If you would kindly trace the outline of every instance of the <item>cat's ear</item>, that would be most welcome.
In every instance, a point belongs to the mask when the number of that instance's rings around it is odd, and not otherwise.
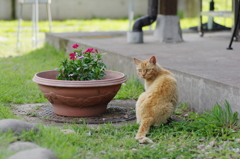
[[[135,58],[133,58],[136,65],[138,65],[141,61]]]
[[[149,61],[149,63],[153,64],[154,66],[156,63],[156,57],[154,56],[152,56]]]

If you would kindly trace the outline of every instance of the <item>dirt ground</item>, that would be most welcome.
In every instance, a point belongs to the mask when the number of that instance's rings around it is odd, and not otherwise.
[[[92,117],[69,117],[57,115],[54,113],[52,108],[51,103],[47,103],[25,104],[20,104],[14,105],[13,111],[15,115],[24,119],[30,122],[39,122],[39,120],[46,124],[55,123],[71,123],[82,124],[84,123],[89,124],[93,124],[114,123],[118,123],[122,122],[135,121],[136,118],[135,113],[135,105],[136,101],[134,100],[112,100],[108,105],[106,112],[100,115]]]
[[[33,123],[37,123],[41,122],[47,125],[53,125],[51,124],[58,125],[62,125],[66,123],[72,124],[73,123],[77,124],[81,124],[85,123],[89,125],[97,125],[107,123],[112,123],[117,125],[121,125],[130,123],[136,121],[135,108],[136,100],[112,100],[108,105],[106,112],[100,115],[92,117],[71,117],[61,116],[54,113],[52,108],[51,103],[46,103],[24,104],[15,104],[13,109],[12,109],[15,115]],[[174,115],[173,115],[169,121],[182,121],[182,119]],[[184,116],[188,113],[187,112],[183,112],[186,113],[181,115]]]

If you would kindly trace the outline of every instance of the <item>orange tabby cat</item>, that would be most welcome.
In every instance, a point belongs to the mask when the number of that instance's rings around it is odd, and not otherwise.
[[[146,135],[151,125],[152,126],[158,126],[163,123],[166,123],[168,118],[170,118],[176,107],[178,99],[177,84],[176,78],[172,73],[165,69],[160,66],[156,61],[155,55],[148,60],[139,60],[135,58],[134,59],[136,66],[137,71],[139,76],[145,80],[145,91],[140,95],[136,104],[136,112],[137,122],[140,126],[135,138],[141,143],[153,143],[152,139],[147,138]]]

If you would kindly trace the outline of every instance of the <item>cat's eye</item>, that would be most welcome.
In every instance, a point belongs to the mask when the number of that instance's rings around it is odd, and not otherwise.
[[[143,69],[138,69],[139,72],[150,72],[151,70],[152,69],[141,70]]]

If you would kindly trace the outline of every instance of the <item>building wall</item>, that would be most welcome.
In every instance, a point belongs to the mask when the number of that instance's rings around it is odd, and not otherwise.
[[[68,1],[64,0],[52,0],[51,7],[52,20],[76,19],[80,19],[101,18],[124,18],[128,17],[129,0],[72,0]],[[137,3],[135,1],[134,8],[134,14],[137,15],[143,15],[147,14],[147,0],[138,0]],[[39,19],[42,20],[46,20],[47,18],[46,5],[40,3],[39,8]],[[23,14],[23,18],[28,20],[31,19],[31,11],[32,6],[30,5],[24,5]],[[18,13],[19,8],[17,5],[16,9],[16,13]]]
[[[12,5],[12,4],[11,0],[0,0],[0,19],[4,20],[11,19],[12,13],[12,9],[11,11]]]
[[[101,18],[124,18],[128,17],[129,5],[130,0],[52,0],[51,7],[52,20],[78,19]],[[13,19],[14,17],[11,13],[15,13],[15,18],[18,18],[19,12],[19,7],[18,0],[0,0],[0,19],[8,20],[9,19]],[[197,10],[198,0],[178,0],[178,9],[181,14],[189,17],[197,15]],[[135,16],[142,16],[147,14],[148,0],[134,0],[134,12]],[[24,4],[23,7],[23,16],[22,16],[24,20],[30,20],[32,13],[32,4]],[[47,12],[45,4],[39,4],[39,20],[47,20]],[[15,8],[12,7],[14,2],[15,2]]]

